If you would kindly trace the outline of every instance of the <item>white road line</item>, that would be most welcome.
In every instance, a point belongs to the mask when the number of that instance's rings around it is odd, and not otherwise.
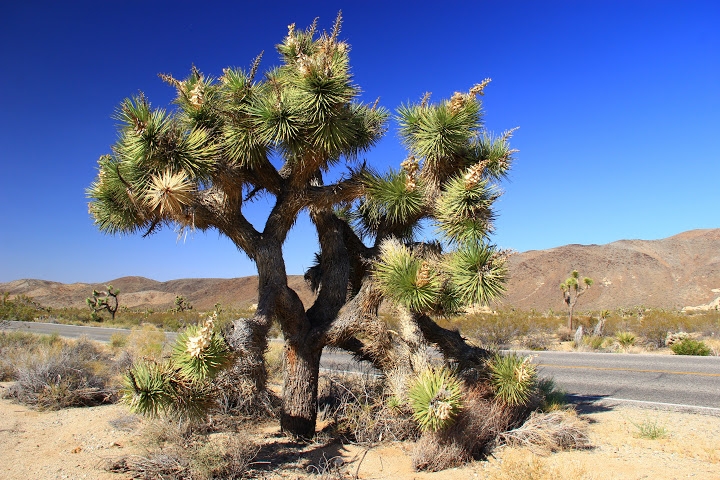
[[[720,408],[700,406],[684,404],[667,403],[661,402],[645,401],[612,397],[581,395],[572,395],[578,398],[604,401],[608,400],[612,401],[634,403],[678,408],[695,409],[705,410],[716,414],[720,414]]]

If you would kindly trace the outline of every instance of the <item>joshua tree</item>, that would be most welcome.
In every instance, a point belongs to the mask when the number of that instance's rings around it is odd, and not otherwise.
[[[106,309],[110,314],[113,321],[119,305],[118,296],[120,292],[118,289],[113,289],[112,285],[106,285],[106,291],[100,292],[96,290],[93,290],[92,297],[88,297],[86,300],[87,305],[92,311],[94,317],[96,317],[98,312]]]
[[[189,310],[193,309],[193,305],[182,295],[176,295],[174,303],[174,307],[171,311],[178,312],[182,312],[186,310]]]
[[[252,318],[237,320],[227,338],[238,359],[234,369],[252,378],[257,392],[265,388],[264,354],[271,322],[278,321],[285,341],[281,426],[286,433],[303,436],[314,434],[320,356],[324,346],[342,347],[386,372],[409,372],[421,367],[426,341],[435,344],[448,359],[463,367],[484,365],[489,352],[466,344],[458,332],[441,328],[431,318],[461,311],[465,305],[490,302],[502,293],[505,279],[504,253],[487,243],[493,220],[492,204],[500,194],[494,183],[506,175],[514,152],[507,146],[511,131],[497,137],[483,131],[480,97],[489,80],[434,104],[427,93],[419,103],[403,105],[396,111],[401,138],[410,153],[398,169],[379,174],[359,160],[384,134],[389,113],[376,104],[361,104],[349,68],[349,44],[339,39],[340,16],[331,32],[318,34],[315,23],[303,32],[291,25],[287,35],[277,47],[281,64],[258,77],[259,56],[248,71],[226,68],[218,79],[207,76],[194,67],[184,81],[165,74],[159,76],[177,90],[176,111],[155,110],[142,94],[122,102],[115,117],[121,122],[119,139],[109,155],[100,156],[98,176],[88,190],[90,211],[98,228],[106,233],[150,233],[167,224],[186,229],[217,229],[255,262],[259,277],[257,310]],[[301,211],[307,211],[316,229],[320,251],[305,277],[317,295],[308,310],[288,285],[282,245]],[[260,195],[272,199],[264,226],[257,228],[245,218],[246,206]],[[403,327],[391,333],[378,317],[378,307],[385,300],[397,307]],[[422,225],[435,227],[439,235],[436,241],[418,242],[416,235]]]
[[[570,276],[565,281],[560,284],[560,288],[563,294],[563,298],[568,311],[568,327],[571,331],[573,328],[573,313],[579,297],[583,295],[591,286],[593,282],[592,278],[584,277],[581,286],[579,279],[579,274],[577,270],[573,270]]]

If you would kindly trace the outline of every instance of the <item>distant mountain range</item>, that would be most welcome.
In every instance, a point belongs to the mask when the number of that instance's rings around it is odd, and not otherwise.
[[[720,229],[691,230],[662,240],[623,240],[603,245],[569,245],[546,250],[529,251],[515,254],[509,260],[510,278],[502,305],[522,309],[561,310],[563,306],[559,285],[574,269],[594,280],[594,284],[578,303],[578,310],[596,310],[638,306],[670,308],[705,305],[720,297]],[[57,307],[71,306],[82,307],[93,289],[102,289],[107,283],[120,290],[120,303],[128,307],[162,309],[173,307],[175,295],[182,295],[198,309],[210,309],[217,301],[226,306],[247,307],[257,302],[257,276],[230,279],[185,279],[160,282],[142,277],[123,277],[100,284],[65,284],[43,280],[24,279],[0,284],[0,291],[14,295],[25,294],[44,306]],[[314,296],[300,275],[289,276],[289,283],[308,307]]]

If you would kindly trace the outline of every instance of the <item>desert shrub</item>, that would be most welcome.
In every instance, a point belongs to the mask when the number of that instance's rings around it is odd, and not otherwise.
[[[22,294],[10,299],[8,293],[3,293],[0,299],[0,320],[33,321],[36,317],[45,315],[49,312],[48,308],[42,307],[39,303],[35,302],[32,298]]]
[[[0,381],[9,381],[16,380],[18,376],[18,368],[30,355],[39,350],[46,349],[58,345],[62,342],[60,338],[57,334],[47,335],[42,335],[18,331],[0,331]]]
[[[490,374],[490,383],[494,389],[497,397],[510,405],[518,405],[525,404],[530,398],[535,391],[537,379],[537,371],[535,366],[531,362],[531,357],[523,357],[515,354],[503,355],[497,354],[488,363]]]
[[[566,326],[561,326],[557,328],[556,333],[559,341],[562,342],[573,341],[575,332],[571,330]]]
[[[132,357],[143,358],[158,359],[161,357],[166,341],[165,333],[152,324],[145,324],[141,327],[133,328],[128,336],[126,348]]]
[[[483,345],[501,348],[510,346],[514,339],[523,333],[526,325],[517,318],[506,315],[492,314],[476,314],[470,315],[460,321],[459,319],[455,321],[462,333],[468,337],[473,339]]]
[[[409,391],[409,403],[413,411],[413,417],[423,431],[436,431],[446,428],[452,423],[462,407],[462,387],[460,381],[452,371],[445,367],[432,368],[420,373]]]
[[[129,335],[118,333],[113,333],[110,338],[110,342],[109,343],[112,348],[117,349],[124,348],[127,344]]]
[[[244,436],[235,434],[236,435],[214,435],[207,440],[193,442],[193,447],[190,452],[189,467],[193,477],[199,480],[224,479],[236,479],[244,477],[249,466],[259,449],[254,443]]]
[[[84,339],[71,342],[60,342],[16,357],[16,382],[8,388],[7,396],[17,401],[42,408],[55,409],[77,406],[90,406],[115,401],[117,389],[112,385],[112,373],[109,367],[110,359],[93,343]]]
[[[711,350],[704,342],[695,340],[688,338],[684,339],[671,345],[670,347],[674,354],[679,355],[688,355],[707,356],[711,354]]]
[[[531,333],[522,337],[518,338],[518,343],[521,348],[525,348],[530,350],[539,351],[543,351],[548,350],[553,343],[553,338],[549,334],[540,332]]]
[[[527,404],[511,405],[495,397],[493,390],[486,384],[480,381],[467,390],[464,397],[464,405],[455,422],[446,429],[435,432],[429,431],[424,433],[413,449],[412,459],[413,467],[417,470],[437,471],[457,466],[473,458],[478,459],[487,455],[496,445],[499,433],[519,426],[537,405],[537,397],[533,397]]]
[[[720,337],[720,312],[716,310],[709,310],[711,311],[695,312],[691,314],[686,314],[684,320],[684,324],[686,331],[695,332],[707,337]]]
[[[673,312],[661,310],[652,310],[644,313],[643,317],[637,317],[632,325],[628,329],[643,339],[643,344],[651,348],[663,348],[668,331],[687,331],[685,324],[687,317],[679,312]]]
[[[460,466],[472,460],[462,445],[452,440],[450,442],[444,441],[433,434],[422,436],[414,447],[411,456],[412,465],[415,470],[424,471],[435,472]]]

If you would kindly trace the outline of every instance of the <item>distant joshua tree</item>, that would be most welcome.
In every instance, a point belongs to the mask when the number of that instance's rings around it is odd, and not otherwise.
[[[563,294],[564,301],[568,310],[568,327],[571,331],[573,328],[573,315],[575,307],[580,296],[581,296],[590,288],[593,283],[592,279],[588,277],[584,277],[581,286],[579,279],[579,274],[577,270],[573,270],[569,278],[560,284],[560,288]]]
[[[92,311],[94,319],[101,320],[101,317],[97,316],[97,313],[103,310],[107,310],[110,314],[113,321],[119,305],[118,296],[120,292],[118,289],[114,289],[112,285],[106,285],[106,291],[101,291],[93,290],[92,297],[88,297],[86,300],[87,305]]]
[[[182,312],[188,310],[192,310],[193,306],[184,296],[180,295],[176,295],[173,311],[176,312]]]

